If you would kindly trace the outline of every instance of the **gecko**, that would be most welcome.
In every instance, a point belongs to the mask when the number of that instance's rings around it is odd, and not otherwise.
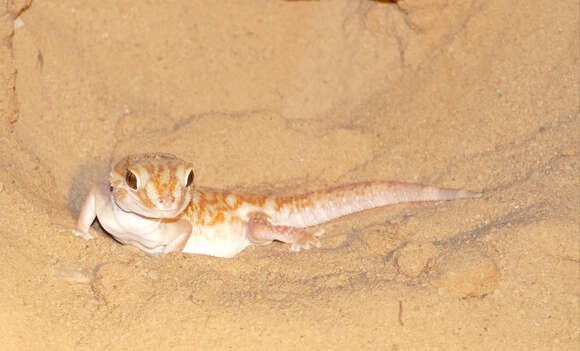
[[[348,184],[294,196],[269,196],[253,195],[203,187],[194,184],[194,172],[192,164],[167,153],[145,153],[127,156],[116,163],[110,174],[109,184],[99,183],[92,187],[81,207],[74,234],[88,240],[93,238],[89,231],[93,221],[98,220],[104,230],[120,243],[135,246],[151,256],[176,252],[208,255],[226,258],[233,257],[250,245],[265,245],[277,240],[289,244],[291,252],[320,246],[319,239],[324,230],[312,231],[310,227],[350,214],[378,207],[404,202],[433,201],[480,197],[481,193],[458,189],[440,188],[420,184],[388,181],[379,181]]]

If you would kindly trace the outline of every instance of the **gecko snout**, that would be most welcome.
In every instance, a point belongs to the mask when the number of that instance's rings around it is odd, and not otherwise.
[[[157,199],[158,204],[163,206],[164,207],[168,207],[172,206],[175,202],[175,197],[172,195],[164,195],[166,196],[162,196]]]

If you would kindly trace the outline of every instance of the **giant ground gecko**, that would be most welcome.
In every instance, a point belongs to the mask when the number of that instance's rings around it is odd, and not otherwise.
[[[92,238],[88,230],[96,217],[103,228],[119,242],[136,246],[149,255],[156,255],[174,252],[203,254],[221,257],[233,257],[251,244],[268,244],[275,240],[291,244],[291,251],[297,251],[320,245],[318,238],[324,232],[320,230],[313,232],[305,228],[326,222],[339,217],[368,209],[404,202],[447,200],[478,197],[482,194],[464,190],[440,188],[410,183],[380,181],[349,184],[295,196],[257,196],[201,187],[194,185],[193,165],[170,154],[158,153],[129,155],[116,164],[111,172],[109,184],[97,184],[93,186],[82,206],[74,234],[87,239]]]

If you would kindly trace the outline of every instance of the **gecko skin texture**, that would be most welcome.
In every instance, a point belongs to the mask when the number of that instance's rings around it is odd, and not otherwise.
[[[193,182],[194,176],[192,164],[166,153],[147,153],[127,156],[116,164],[111,172],[109,184],[97,184],[93,186],[82,206],[74,234],[87,240],[92,239],[88,229],[97,217],[103,228],[119,242],[136,246],[149,255],[156,255],[177,252],[200,254],[229,258],[234,256],[251,244],[261,245],[268,244],[275,240],[291,244],[291,251],[297,251],[321,246],[318,239],[322,234],[322,230],[311,232],[305,228],[356,212],[402,202],[433,201],[480,197],[481,194],[464,190],[440,188],[410,183],[377,181],[345,185],[295,196],[261,196],[236,193],[196,186]]]

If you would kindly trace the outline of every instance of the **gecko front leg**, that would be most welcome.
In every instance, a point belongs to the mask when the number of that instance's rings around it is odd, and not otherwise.
[[[290,250],[296,252],[302,249],[309,249],[312,247],[320,247],[320,241],[317,239],[324,234],[324,230],[319,230],[313,233],[308,232],[307,229],[288,226],[273,225],[268,220],[265,214],[261,213],[255,213],[250,216],[247,226],[247,237],[250,242],[257,245],[263,245],[268,244],[275,240],[291,244]]]
[[[124,244],[132,245],[137,247],[150,256],[156,256],[162,254],[168,254],[174,252],[182,252],[192,232],[192,227],[189,221],[185,219],[178,219],[176,220],[170,220],[161,222],[157,228],[149,233],[130,232],[124,233],[119,232],[111,234],[116,240]]]
[[[104,184],[95,184],[91,189],[81,207],[75,231],[73,230],[74,235],[79,236],[86,240],[90,240],[94,237],[88,232],[91,225],[96,218],[99,211],[98,207],[103,205],[103,199],[110,199],[111,193],[108,186]]]
[[[165,237],[169,240],[162,253],[166,254],[173,252],[182,252],[192,232],[192,225],[188,220],[184,219],[180,219],[169,223],[164,223],[165,227],[164,233]]]

